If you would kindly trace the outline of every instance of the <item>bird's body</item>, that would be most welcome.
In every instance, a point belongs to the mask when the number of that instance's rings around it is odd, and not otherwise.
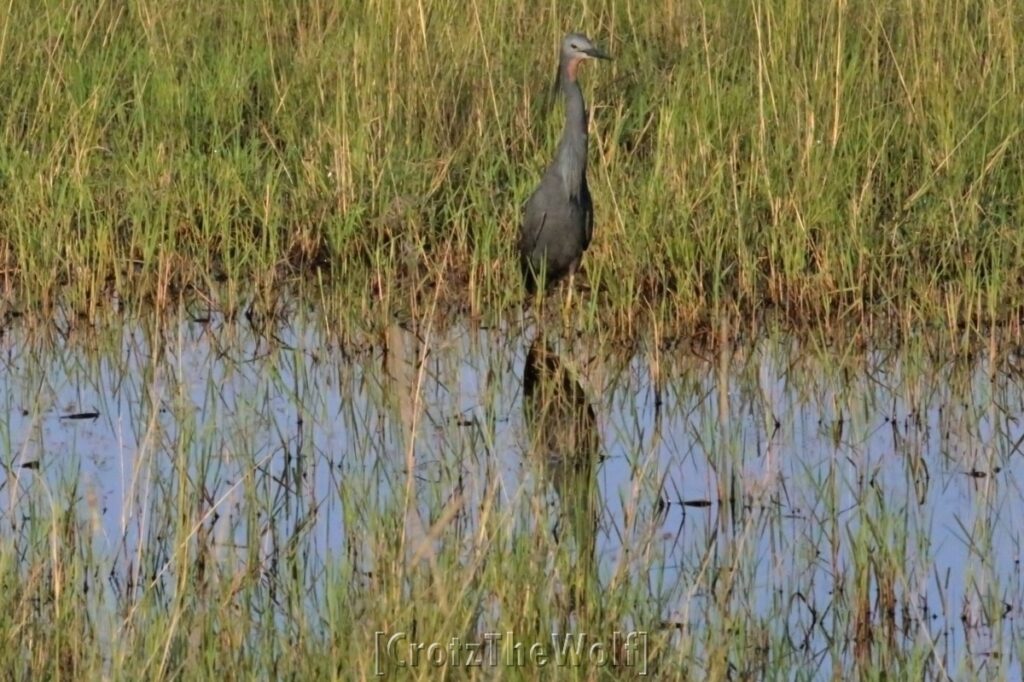
[[[531,294],[535,292],[541,279],[550,287],[566,276],[576,271],[583,254],[591,242],[593,219],[593,208],[591,198],[585,182],[579,196],[566,198],[554,183],[543,183],[534,193],[526,204],[520,242],[521,267],[527,291]]]
[[[545,172],[540,183],[526,203],[518,243],[521,267],[527,292],[534,293],[542,280],[547,289],[564,277],[575,272],[593,234],[593,206],[586,178],[587,156],[587,114],[585,102],[576,77],[579,64],[587,58],[609,58],[581,34],[571,33],[563,39],[557,80],[565,98],[566,112],[565,127],[554,159]]]

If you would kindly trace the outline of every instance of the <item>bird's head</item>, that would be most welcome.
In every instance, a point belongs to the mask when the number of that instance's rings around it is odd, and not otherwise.
[[[568,33],[563,40],[561,47],[561,62],[565,64],[567,74],[571,80],[575,80],[579,64],[588,59],[610,59],[609,55],[592,43],[588,37],[580,33]]]

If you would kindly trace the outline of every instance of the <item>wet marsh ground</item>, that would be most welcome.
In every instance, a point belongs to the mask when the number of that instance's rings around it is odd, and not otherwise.
[[[1024,299],[1020,14],[1012,2],[844,2],[449,2],[47,2],[0,5],[0,635],[0,658],[12,678],[414,678],[491,679],[580,678],[731,679],[1021,679],[1022,381],[1020,313]],[[591,110],[590,184],[596,207],[595,237],[570,307],[560,291],[542,310],[525,310],[513,249],[521,206],[550,156],[562,119],[545,101],[559,38],[567,29],[583,29],[617,58],[581,76]]]

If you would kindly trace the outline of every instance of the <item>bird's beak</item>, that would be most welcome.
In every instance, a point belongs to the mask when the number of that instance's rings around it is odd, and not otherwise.
[[[607,60],[611,60],[611,56],[599,48],[597,47],[591,47],[583,52],[592,58]]]

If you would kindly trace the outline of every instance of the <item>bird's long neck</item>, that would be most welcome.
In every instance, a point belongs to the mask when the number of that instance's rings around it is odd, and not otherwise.
[[[565,99],[565,124],[556,156],[556,162],[559,173],[563,179],[568,196],[575,197],[579,195],[586,174],[587,156],[587,116],[586,107],[582,92],[576,79],[576,71],[579,61],[563,59],[560,65],[560,76],[561,89]]]

